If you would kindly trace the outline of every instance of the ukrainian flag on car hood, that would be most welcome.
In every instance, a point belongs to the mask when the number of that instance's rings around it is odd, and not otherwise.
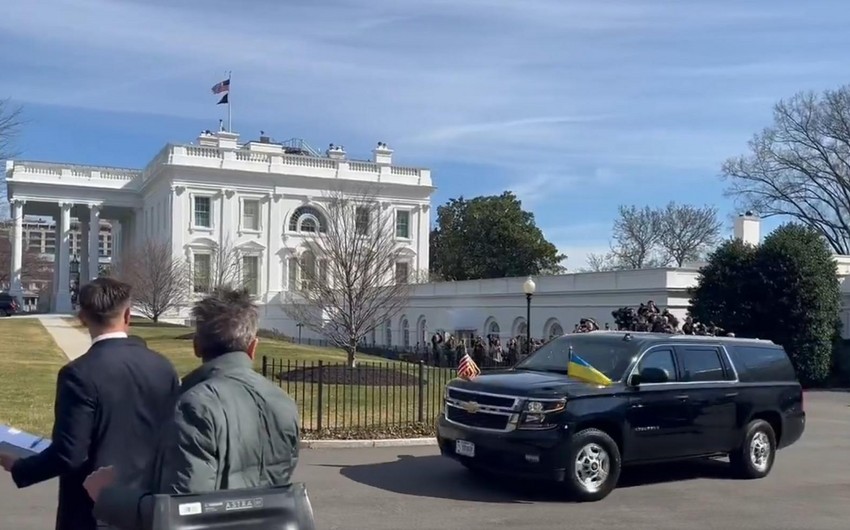
[[[574,353],[571,345],[569,353],[568,376],[588,383],[606,386],[611,384],[612,380],[603,373],[596,369],[579,356]]]

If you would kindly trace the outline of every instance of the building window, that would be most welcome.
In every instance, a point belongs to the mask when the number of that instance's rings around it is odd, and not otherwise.
[[[210,289],[211,263],[211,255],[207,254],[195,254],[193,261],[193,289],[195,293],[207,293]]]
[[[405,348],[410,348],[410,336],[409,323],[406,318],[402,320],[401,324],[402,332],[402,341]]]
[[[310,206],[303,206],[296,209],[291,216],[289,224],[289,230],[293,232],[299,232],[314,233],[318,232],[322,233],[326,232],[326,224],[324,216],[315,208]]]
[[[396,223],[395,227],[396,233],[396,237],[401,238],[409,239],[410,235],[410,211],[396,211]]]
[[[316,268],[316,258],[312,251],[305,251],[301,256],[299,264],[300,280],[300,290],[305,291],[312,289],[312,282],[315,280],[317,271]]]
[[[291,292],[297,290],[298,266],[298,261],[294,258],[288,258],[288,288]]]
[[[391,323],[388,319],[385,324],[385,345],[389,347],[390,346],[392,346],[392,334]]]
[[[194,199],[194,224],[196,227],[211,228],[211,197],[206,197],[196,196]]]
[[[355,212],[355,233],[362,236],[368,235],[370,220],[370,208],[367,206],[357,206]]]
[[[405,262],[398,262],[395,266],[395,282],[398,284],[404,284],[409,282],[409,264]]]
[[[243,230],[259,231],[260,203],[258,200],[244,200],[242,204],[242,226]]]
[[[243,287],[251,294],[255,295],[259,294],[259,256],[243,256],[242,261],[242,277]]]

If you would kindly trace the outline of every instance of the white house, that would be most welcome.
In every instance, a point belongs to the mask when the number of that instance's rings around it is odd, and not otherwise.
[[[403,249],[402,261],[395,265],[398,271],[411,273],[428,268],[429,256],[430,197],[433,191],[429,170],[392,165],[393,150],[379,142],[370,161],[350,160],[342,147],[332,146],[322,155],[301,141],[277,143],[266,137],[240,144],[237,133],[204,131],[193,145],[166,145],[144,169],[124,169],[23,161],[7,161],[6,178],[15,226],[12,232],[11,292],[20,295],[24,215],[56,218],[54,247],[56,268],[52,308],[59,313],[71,311],[69,268],[72,218],[80,220],[85,242],[81,250],[81,284],[97,274],[99,233],[88,229],[106,219],[112,223],[113,260],[117,262],[138,242],[151,240],[170,245],[175,256],[186,256],[197,276],[210,269],[215,249],[227,246],[237,249],[244,283],[252,287],[264,308],[265,325],[291,332],[295,324],[287,320],[280,309],[284,294],[299,284],[297,259],[307,259],[307,239],[321,226],[327,214],[324,205],[328,189],[356,194],[371,193],[394,218],[396,238]],[[200,296],[204,288],[195,284],[195,292]]]
[[[210,269],[213,249],[229,243],[238,249],[242,278],[255,292],[261,308],[262,325],[295,336],[298,323],[287,318],[281,306],[301,282],[297,260],[309,258],[306,240],[323,223],[325,193],[332,188],[356,192],[367,185],[385,210],[390,210],[396,225],[396,235],[406,254],[396,270],[408,274],[429,268],[430,197],[434,190],[429,169],[396,166],[392,162],[392,150],[380,142],[370,161],[349,160],[343,148],[332,146],[322,155],[300,141],[276,143],[266,137],[240,144],[237,133],[204,131],[193,145],[167,145],[143,170],[22,161],[7,162],[6,175],[14,222],[11,292],[20,293],[24,214],[55,218],[56,287],[51,307],[58,312],[70,311],[69,267],[72,218],[80,219],[83,236],[81,281],[96,275],[100,234],[88,228],[108,219],[112,227],[113,261],[118,261],[138,242],[151,239],[170,245],[175,256],[185,256],[196,272]],[[522,277],[471,281],[431,283],[414,286],[408,307],[400,314],[379,325],[367,340],[370,344],[410,347],[427,342],[434,331],[445,330],[461,336],[499,334],[505,337],[522,335],[529,324]],[[533,337],[546,338],[570,330],[582,317],[613,323],[612,310],[650,300],[684,318],[691,288],[698,277],[698,264],[688,267],[571,274],[535,278],[537,287],[531,301],[530,326]],[[735,237],[756,244],[760,241],[760,222],[754,215],[742,215],[735,223]],[[845,305],[842,315],[845,337],[850,335],[850,282],[842,282]],[[841,281],[850,275],[850,256],[837,256]]]

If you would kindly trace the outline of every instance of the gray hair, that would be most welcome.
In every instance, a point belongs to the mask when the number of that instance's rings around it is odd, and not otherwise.
[[[192,315],[196,322],[195,341],[204,359],[214,358],[227,353],[239,351],[245,352],[256,337],[259,325],[259,319],[256,307],[247,291],[222,287],[194,305]]]

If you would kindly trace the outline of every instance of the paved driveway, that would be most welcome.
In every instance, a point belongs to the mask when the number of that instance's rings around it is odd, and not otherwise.
[[[759,481],[730,480],[722,463],[704,463],[670,466],[657,470],[626,471],[617,490],[603,502],[588,504],[564,503],[551,487],[486,483],[470,477],[462,467],[437,455],[434,448],[402,448],[355,450],[304,450],[297,479],[308,483],[320,530],[387,530],[566,529],[719,529],[822,530],[850,529],[850,393],[807,393],[808,429],[802,441],[780,453],[771,476]],[[0,475],[0,527],[19,530],[51,529],[55,492],[53,483],[25,491],[14,491],[6,477]]]

